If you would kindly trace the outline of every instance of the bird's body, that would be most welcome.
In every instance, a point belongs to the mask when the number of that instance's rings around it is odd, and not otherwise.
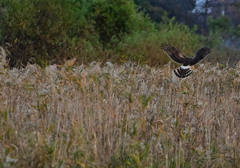
[[[170,44],[162,44],[161,47],[166,54],[174,61],[177,63],[184,64],[178,68],[174,70],[175,75],[179,77],[179,78],[183,78],[187,77],[192,74],[192,71],[191,66],[192,66],[198,63],[202,60],[209,54],[210,54],[210,50],[208,47],[204,47],[198,50],[193,58],[189,57],[188,57],[185,55],[178,49],[174,47]]]

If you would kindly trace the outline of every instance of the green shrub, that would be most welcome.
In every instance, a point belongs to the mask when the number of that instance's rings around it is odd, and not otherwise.
[[[133,16],[136,12],[133,7],[134,3],[132,1],[116,0],[118,1],[112,0],[96,0],[92,7],[93,12],[91,13],[95,14],[94,18],[95,22],[95,27],[100,36],[100,40],[105,43],[108,43],[114,37],[117,39],[121,39],[122,36],[131,32],[132,31],[131,24],[130,26],[128,22],[131,20],[132,14]]]
[[[230,19],[228,17],[224,16],[221,16],[215,19],[215,20],[211,17],[208,18],[208,23],[210,32],[219,33],[223,36],[227,36],[227,37],[231,36],[240,37],[240,25],[236,26],[237,27],[231,26],[230,25]]]
[[[42,60],[44,61],[53,59],[54,58],[60,59],[64,57],[68,54],[70,48],[76,47],[76,44],[81,37],[88,41],[92,33],[94,36],[94,28],[86,22],[87,9],[90,5],[77,0],[73,1],[47,0],[24,0],[20,1],[16,0],[11,1],[3,0],[0,5],[4,8],[1,16],[3,19],[1,26],[2,34],[1,43],[3,44],[7,42],[12,45],[9,49],[11,54],[10,59],[10,66],[14,66],[24,64],[31,58],[35,58],[38,63]]]
[[[123,40],[125,36],[128,36],[136,32],[143,31],[151,31],[154,29],[154,25],[150,20],[150,19],[145,17],[142,13],[138,13],[135,8],[135,5],[133,1],[125,0],[98,0],[93,3],[91,10],[92,9],[93,18],[95,22],[94,26],[100,37],[100,41],[103,43],[104,47],[108,47],[108,48],[117,43]]]
[[[106,61],[110,59],[114,62],[127,61],[128,59],[142,63],[147,63],[154,66],[166,64],[170,60],[162,51],[159,46],[163,43],[171,43],[182,50],[188,55],[193,55],[197,49],[206,43],[213,47],[218,44],[218,39],[213,36],[206,38],[195,33],[197,27],[190,28],[182,23],[175,22],[175,18],[168,19],[165,13],[162,17],[163,22],[158,24],[151,21],[148,16],[142,12],[138,12],[133,0],[85,0],[87,1],[77,0],[66,1],[64,0],[21,0],[23,1],[14,0],[10,1],[4,0],[0,2],[1,9],[0,12],[0,45],[8,44],[8,51],[12,54],[8,56],[10,67],[20,67],[25,66],[30,59],[43,66],[54,60],[58,60],[58,63],[62,63],[69,58],[76,57],[78,62],[82,63],[87,63],[93,61]]]
[[[229,28],[230,20],[228,17],[225,16],[221,16],[215,19],[215,20],[211,17],[208,18],[208,23],[210,31],[217,32],[221,32],[227,30]]]
[[[240,58],[239,56],[239,52],[238,48],[240,47],[240,26],[235,27],[230,25],[230,20],[228,17],[224,16],[217,17],[219,18],[214,19],[211,17],[208,18],[209,30],[210,31],[209,35],[206,39],[206,43],[210,46],[218,46],[218,48],[212,52],[215,56],[214,61],[211,62],[218,62],[226,65],[227,64],[230,66],[235,66],[236,62],[238,62]]]
[[[87,61],[95,59],[99,57],[102,58],[106,51],[102,51],[102,46],[106,49],[115,49],[122,40],[127,36],[136,32],[151,31],[154,29],[154,25],[149,18],[145,17],[142,13],[138,13],[136,9],[133,1],[125,0],[110,0],[84,1],[76,0],[68,1],[54,0],[50,1],[46,0],[26,0],[18,1],[16,0],[10,1],[5,0],[0,3],[3,9],[1,12],[0,39],[1,45],[7,43],[11,45],[9,49],[10,54],[10,67],[26,65],[30,58],[34,58],[36,62],[43,65],[46,61],[50,61],[54,59],[61,60],[67,59],[76,55],[80,61]]]

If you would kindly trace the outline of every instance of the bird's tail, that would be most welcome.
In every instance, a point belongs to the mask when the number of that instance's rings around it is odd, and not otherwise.
[[[176,69],[174,69],[174,72],[177,77],[181,78],[185,78],[192,74],[192,70],[190,66],[182,66]]]

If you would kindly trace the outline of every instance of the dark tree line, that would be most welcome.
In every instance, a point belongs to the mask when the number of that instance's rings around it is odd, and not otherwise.
[[[219,17],[223,17],[223,22],[227,17],[229,21],[224,23],[230,25],[224,25],[227,27],[232,26],[236,28],[240,23],[240,0],[205,0],[201,1],[193,0],[134,0],[136,4],[140,6],[140,10],[144,10],[146,14],[148,14],[150,18],[156,22],[160,22],[163,21],[163,17],[165,14],[169,18],[175,17],[176,21],[184,23],[190,27],[193,27],[194,25],[198,25],[198,32],[206,34],[209,30],[209,21],[213,21]],[[214,18],[212,20],[207,18]],[[218,21],[220,20],[222,19],[218,19]]]
[[[182,22],[186,24],[191,26],[192,20],[193,19],[191,13],[191,11],[195,8],[196,4],[196,0],[135,0],[135,3],[141,7],[141,10],[145,10],[149,15],[151,19],[157,22],[161,22],[162,20],[162,16],[163,16],[165,12],[169,18],[175,17],[177,21]]]

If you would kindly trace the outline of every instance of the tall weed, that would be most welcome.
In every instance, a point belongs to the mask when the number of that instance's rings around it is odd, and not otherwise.
[[[240,164],[239,141],[239,93],[239,69],[225,68],[201,64],[188,79],[180,79],[175,77],[170,64],[160,68],[152,68],[146,65],[137,65],[133,62],[129,62],[119,65],[108,62],[104,65],[98,62],[93,62],[88,66],[75,66],[73,59],[60,68],[55,65],[47,66],[44,70],[36,65],[28,64],[26,68],[21,70],[13,69],[14,70],[2,69],[0,76],[1,93],[0,98],[0,144],[0,166],[5,167],[211,167],[236,167]]]

